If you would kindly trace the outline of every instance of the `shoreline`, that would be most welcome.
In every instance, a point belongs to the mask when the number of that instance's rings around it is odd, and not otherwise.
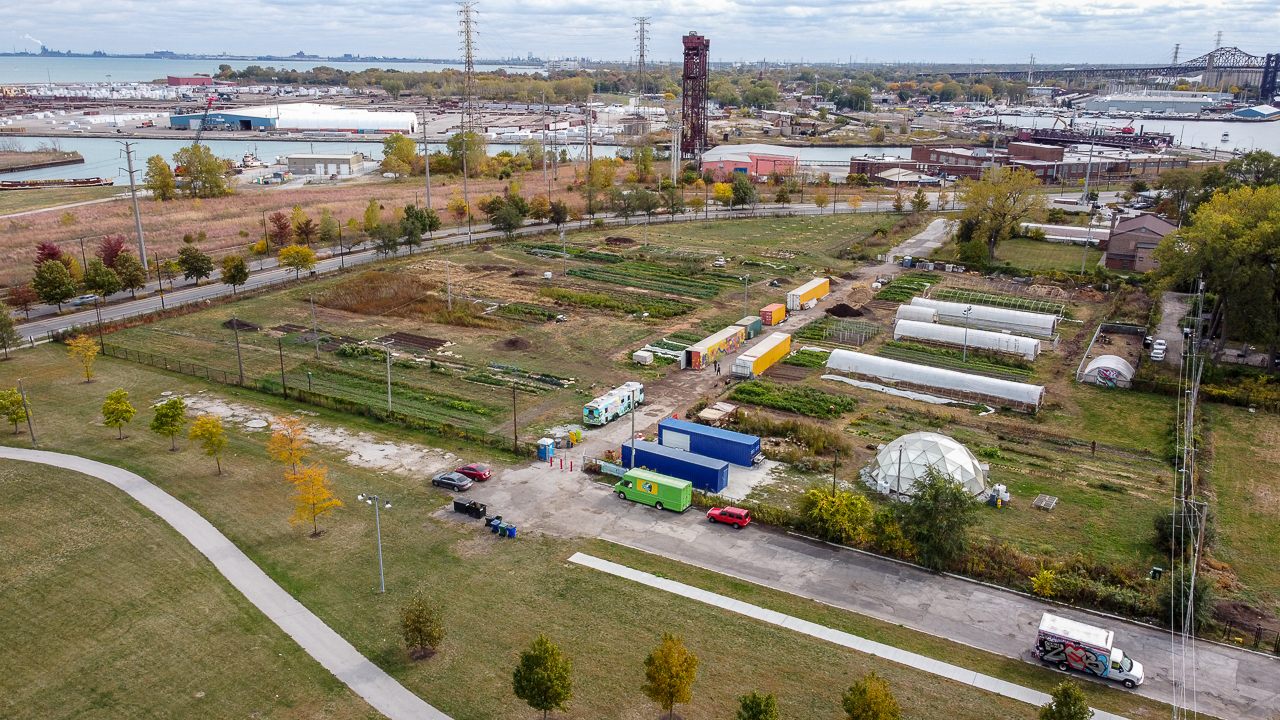
[[[0,167],[0,174],[14,173],[63,166],[85,164],[85,159],[77,154],[75,158],[66,158],[62,159]]]

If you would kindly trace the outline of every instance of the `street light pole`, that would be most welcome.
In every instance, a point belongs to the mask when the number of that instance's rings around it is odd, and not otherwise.
[[[375,508],[375,519],[377,530],[377,540],[378,548],[381,594],[385,594],[385,578],[382,547],[380,528],[380,516],[378,504],[385,503],[385,509],[389,509],[392,507],[390,502],[371,494],[362,494],[358,496],[358,500],[363,501]]]
[[[974,307],[970,305],[962,313],[965,318],[965,328],[963,349],[962,358],[962,363],[967,363],[967,332],[969,328],[969,319]]]

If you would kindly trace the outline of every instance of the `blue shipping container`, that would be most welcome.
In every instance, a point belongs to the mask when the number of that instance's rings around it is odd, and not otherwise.
[[[635,458],[634,467],[647,469],[682,480],[690,482],[695,489],[708,493],[720,493],[728,486],[728,462],[662,446],[658,443],[642,441],[638,442],[632,441],[635,445]],[[629,443],[622,446],[623,467],[631,468],[632,449]]]
[[[761,453],[761,442],[758,437],[712,427],[677,419],[668,418],[659,424],[659,443],[664,446],[687,451],[744,466],[751,467],[755,457]]]

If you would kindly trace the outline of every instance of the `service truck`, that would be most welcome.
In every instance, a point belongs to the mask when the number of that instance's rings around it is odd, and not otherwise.
[[[660,510],[667,509],[681,513],[690,506],[692,487],[691,483],[647,470],[637,468],[628,470],[614,487],[619,498],[650,505]]]
[[[1043,662],[1056,665],[1059,670],[1074,669],[1118,682],[1131,689],[1144,682],[1144,673],[1142,664],[1129,657],[1119,648],[1113,646],[1114,632],[1048,613],[1043,613],[1033,654]]]

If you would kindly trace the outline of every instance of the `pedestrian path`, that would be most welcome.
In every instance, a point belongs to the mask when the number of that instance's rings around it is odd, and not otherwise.
[[[392,720],[451,720],[447,716],[412,693],[358,652],[355,648],[269,578],[256,564],[205,519],[184,504],[140,476],[114,466],[66,454],[0,446],[0,458],[44,464],[70,470],[101,479],[119,488],[170,525],[210,560],[232,585],[324,667],[382,714]]]
[[[591,568],[791,630],[967,685],[1037,706],[1046,705],[1052,698],[1047,694],[950,664],[760,607],[582,553],[575,553],[569,561]],[[1094,709],[1093,720],[1126,720],[1125,717]]]

